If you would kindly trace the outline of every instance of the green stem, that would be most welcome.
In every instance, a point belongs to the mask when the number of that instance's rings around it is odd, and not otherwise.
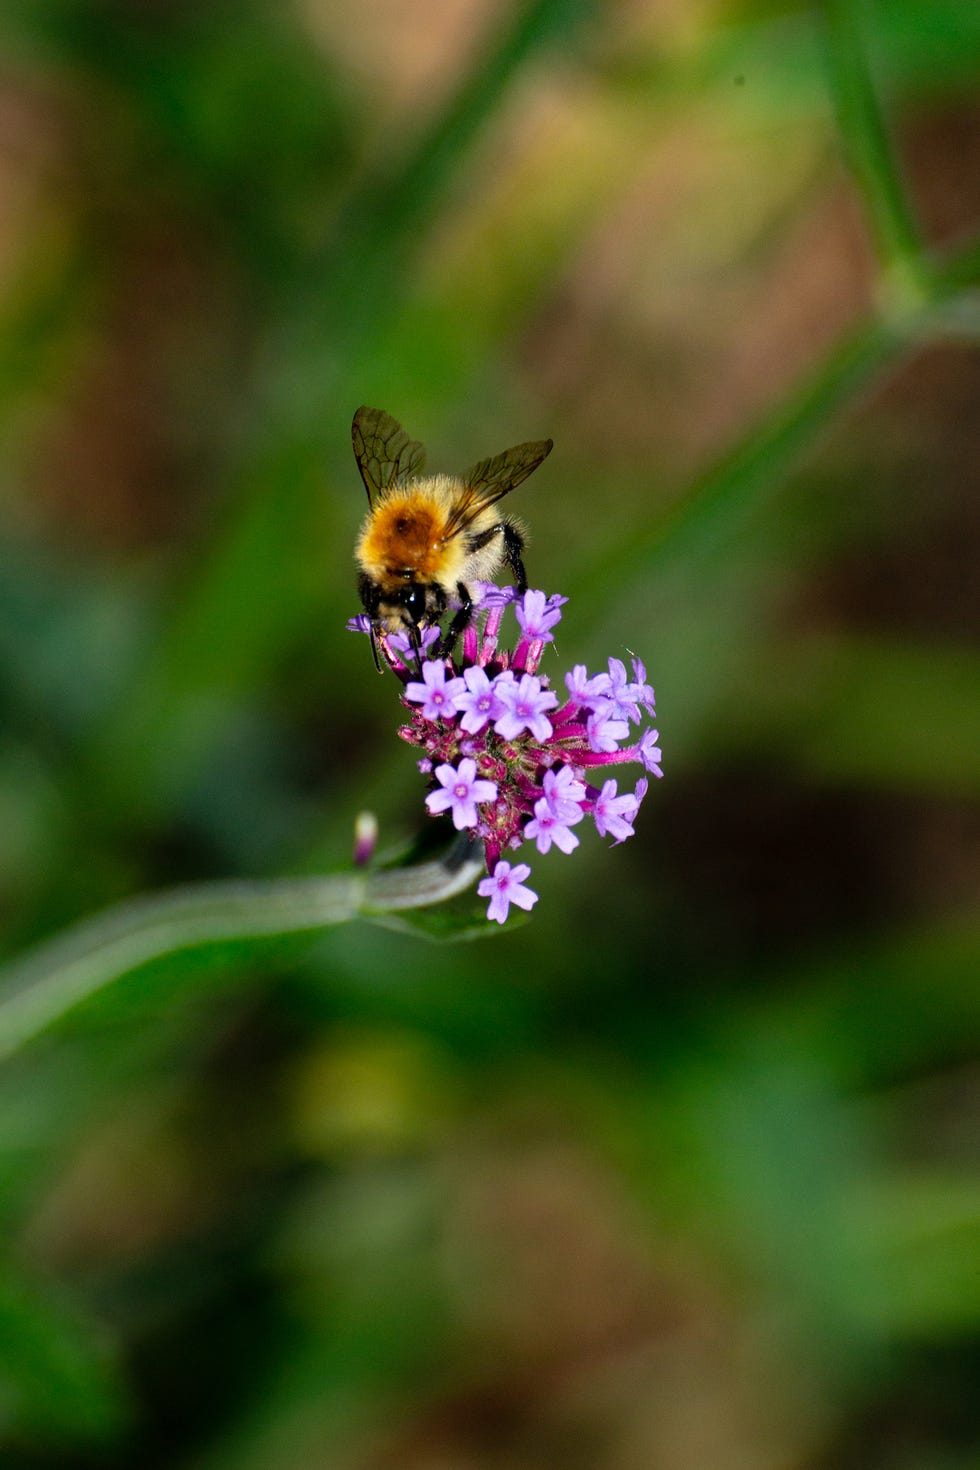
[[[823,11],[828,42],[826,50],[829,82],[846,157],[864,200],[885,278],[884,286],[902,302],[912,304],[926,293],[929,276],[923,241],[917,227],[894,145],[876,95],[869,54],[864,0],[824,0]]]
[[[733,523],[778,490],[781,483],[803,454],[867,385],[875,381],[882,369],[906,349],[906,336],[884,322],[873,322],[855,335],[839,349],[695,483],[662,515],[650,521],[644,529],[627,531],[576,575],[577,601],[580,606],[594,596],[594,614],[599,614],[600,590],[612,584],[631,585],[642,580],[656,566],[674,558],[687,547],[701,551],[730,537]]]
[[[458,841],[441,860],[405,868],[316,878],[215,882],[128,900],[69,929],[0,969],[0,1060],[7,1058],[78,1004],[116,979],[151,961],[203,944],[276,936],[323,928],[355,919],[427,906],[446,900],[467,889],[483,869],[482,845]]]
[[[774,494],[794,467],[839,417],[894,364],[923,343],[940,339],[976,342],[980,336],[980,248],[974,246],[942,267],[917,301],[892,302],[893,309],[861,327],[709,469],[659,517],[652,518],[642,530],[630,529],[605,547],[575,574],[577,605],[597,618],[608,601],[608,585],[633,585],[687,549],[699,552],[726,542],[740,518],[761,507]]]

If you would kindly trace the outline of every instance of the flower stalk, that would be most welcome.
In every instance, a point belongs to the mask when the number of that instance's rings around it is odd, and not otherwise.
[[[484,867],[479,845],[462,836],[437,860],[397,869],[359,871],[331,876],[205,883],[129,900],[77,924],[0,969],[0,1061],[13,1054],[76,1006],[115,980],[149,962],[204,944],[312,931],[362,917],[381,917],[446,901],[470,887]]]

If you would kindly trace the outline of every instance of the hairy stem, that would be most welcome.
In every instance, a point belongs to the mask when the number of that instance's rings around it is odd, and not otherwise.
[[[116,979],[146,963],[203,944],[274,936],[318,929],[356,919],[422,907],[447,900],[468,888],[484,868],[481,845],[458,841],[441,860],[400,869],[324,877],[252,881],[224,881],[202,884],[129,900],[72,927],[0,969],[0,1060],[8,1057],[79,1003]]]

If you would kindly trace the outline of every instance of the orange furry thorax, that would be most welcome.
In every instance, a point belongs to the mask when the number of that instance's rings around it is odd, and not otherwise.
[[[416,489],[408,489],[403,492],[390,495],[377,507],[365,523],[357,549],[357,555],[362,565],[377,579],[401,578],[408,572],[421,581],[438,577],[444,566],[446,553],[442,537],[446,524],[446,514],[432,496]]]

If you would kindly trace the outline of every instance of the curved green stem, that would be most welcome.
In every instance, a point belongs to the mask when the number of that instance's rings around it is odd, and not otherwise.
[[[0,969],[0,1060],[8,1057],[79,1003],[116,979],[150,961],[202,944],[295,933],[442,902],[467,889],[483,869],[482,845],[468,841],[455,844],[442,859],[407,868],[315,878],[214,882],[128,900],[69,929]]]

